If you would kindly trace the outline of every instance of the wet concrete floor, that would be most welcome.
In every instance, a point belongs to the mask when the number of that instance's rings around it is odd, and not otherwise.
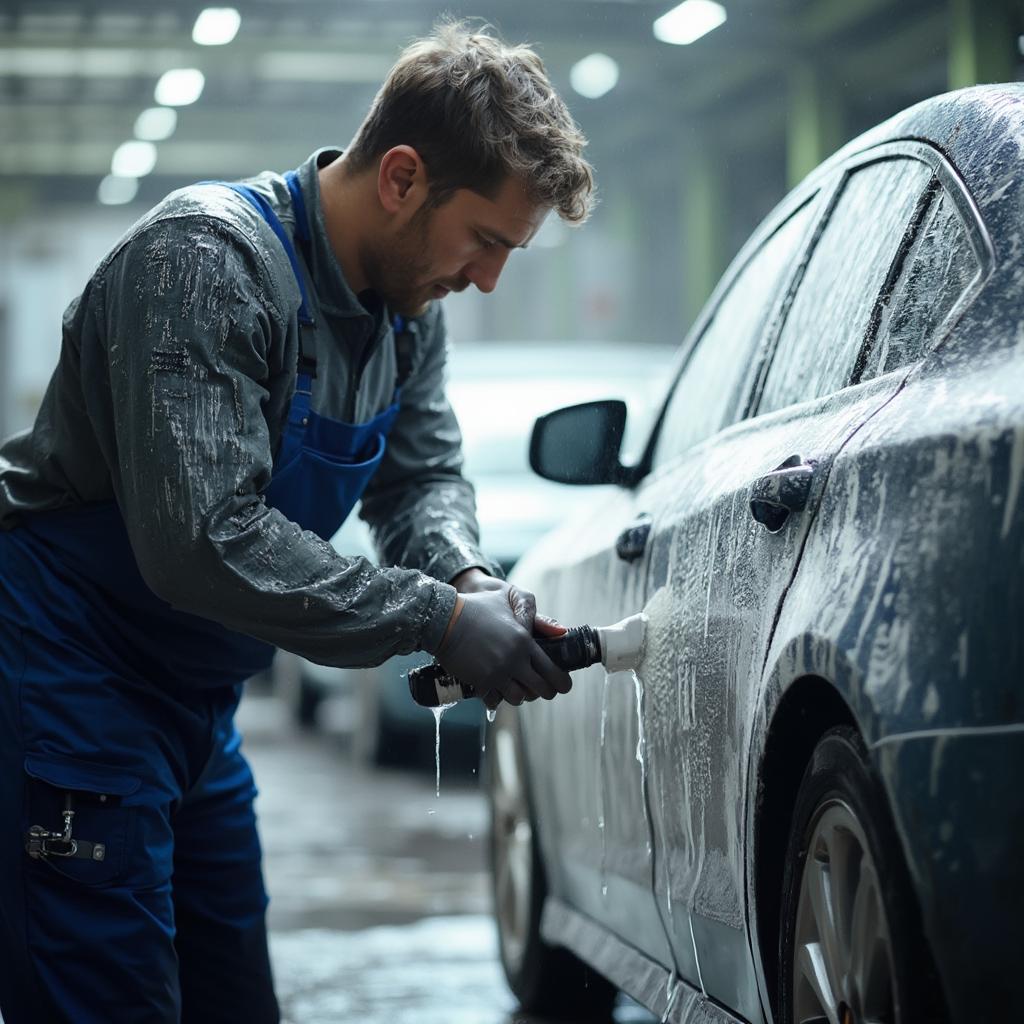
[[[288,1024],[323,1024],[341,1022],[405,1024],[548,1024],[520,1013],[501,973],[490,910],[485,863],[486,807],[472,773],[446,776],[442,746],[441,791],[436,798],[433,774],[369,769],[352,763],[349,723],[342,708],[325,707],[326,726],[313,736],[293,727],[282,701],[258,692],[245,698],[238,719],[260,791],[258,803],[270,901],[271,950],[284,1021]],[[646,1024],[656,1019],[625,999],[614,1013],[617,1024]]]

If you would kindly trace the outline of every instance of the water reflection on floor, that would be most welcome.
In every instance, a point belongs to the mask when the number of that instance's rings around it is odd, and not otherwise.
[[[546,1024],[517,1013],[497,960],[496,938],[489,912],[484,855],[486,811],[474,779],[445,777],[443,748],[440,800],[435,798],[433,775],[372,771],[353,765],[345,716],[329,716],[326,731],[310,738],[291,726],[282,704],[272,697],[254,696],[243,702],[239,721],[261,794],[257,802],[270,896],[271,950],[283,1018],[287,1024],[336,1024],[340,1022],[403,1024]],[[640,1024],[656,1020],[634,1005],[624,1002],[616,1011],[616,1024]]]

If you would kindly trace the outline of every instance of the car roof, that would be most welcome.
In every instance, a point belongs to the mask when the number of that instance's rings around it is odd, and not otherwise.
[[[924,141],[941,151],[958,172],[980,209],[995,200],[1010,200],[1009,207],[1017,210],[1024,162],[1024,83],[1015,82],[971,87],[939,95],[908,108],[852,140],[809,175],[808,181],[827,176],[850,157],[881,144],[906,140]]]

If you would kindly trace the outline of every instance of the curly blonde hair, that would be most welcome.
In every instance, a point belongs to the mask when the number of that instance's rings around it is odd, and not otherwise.
[[[467,188],[491,198],[509,175],[520,180],[535,203],[555,210],[567,223],[580,224],[588,217],[594,202],[593,167],[581,156],[587,142],[564,103],[552,88],[542,61],[528,45],[507,46],[485,26],[475,31],[464,21],[445,20],[437,24],[430,35],[407,46],[385,80],[345,157],[356,173],[367,169],[393,146],[405,144],[416,149],[427,168],[432,206],[442,205],[458,188]]]

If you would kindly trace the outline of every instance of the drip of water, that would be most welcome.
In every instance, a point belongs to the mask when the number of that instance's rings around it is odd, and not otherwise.
[[[661,1024],[667,1024],[670,1015],[680,990],[681,982],[681,978],[677,977],[673,972],[669,972],[666,989],[667,1003],[663,1016],[661,1018]]]
[[[496,709],[487,708],[486,713],[488,723],[493,723],[496,718]],[[486,729],[483,732],[483,741],[481,747],[481,754],[486,754]]]
[[[643,808],[645,823],[647,827],[647,837],[646,848],[648,857],[652,854],[652,850],[650,838],[651,826],[647,809],[647,768],[645,758],[645,750],[646,744],[643,723],[643,704],[644,690],[643,685],[636,672],[632,671],[630,675],[633,681],[636,698],[636,705],[638,728],[638,738],[635,756],[640,765],[641,785],[641,804]]]
[[[706,999],[707,993],[703,980],[693,928],[692,918],[692,914],[689,915],[689,928],[694,955],[698,976],[698,980],[703,994]]]
[[[635,757],[641,767],[642,776],[646,776],[646,767],[644,757],[645,742],[642,713],[643,686],[635,671],[630,673],[634,684],[638,725],[638,739]]]
[[[606,826],[604,755],[608,706],[609,684],[610,676],[606,672],[604,681],[600,730],[599,765],[599,788],[600,814],[598,822],[602,845],[601,864],[601,888],[602,898],[606,898],[608,890],[606,875],[607,845]]]
[[[440,727],[441,719],[445,711],[454,706],[454,703],[451,703],[431,708],[435,719],[435,754],[436,776],[436,798],[439,798],[440,782]]]

